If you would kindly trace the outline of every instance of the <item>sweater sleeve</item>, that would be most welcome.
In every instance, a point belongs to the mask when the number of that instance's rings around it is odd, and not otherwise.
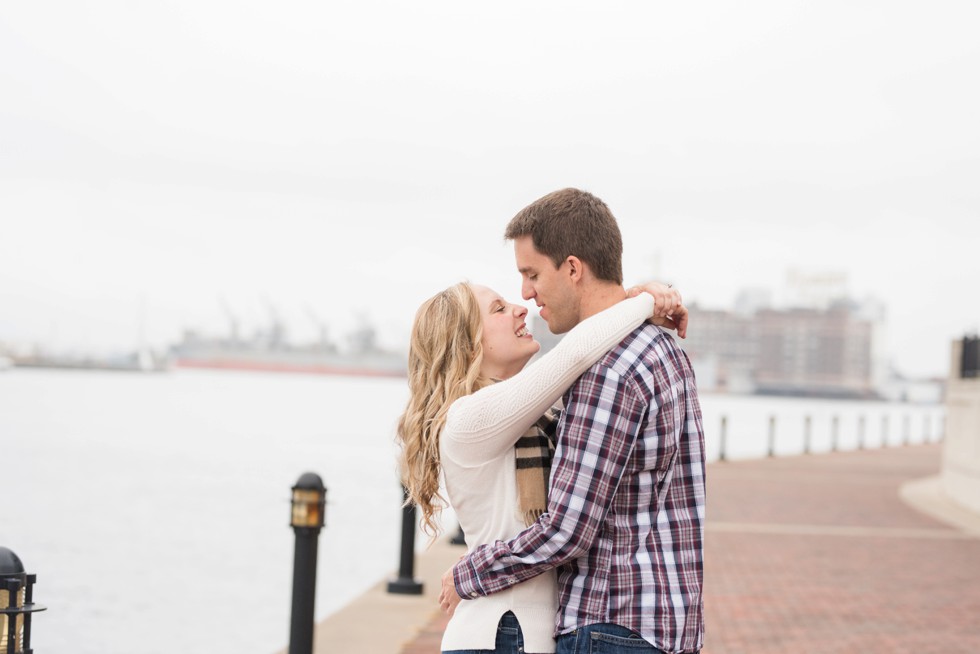
[[[652,314],[654,302],[650,294],[642,293],[636,297],[624,300],[607,309],[584,320],[571,330],[554,349],[513,377],[456,400],[450,408],[441,437],[445,451],[461,466],[475,466],[497,457],[513,446],[528,429],[574,382],[583,373]]]

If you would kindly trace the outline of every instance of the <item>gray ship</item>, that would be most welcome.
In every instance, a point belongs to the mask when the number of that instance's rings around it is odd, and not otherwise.
[[[342,351],[326,337],[326,329],[321,326],[319,341],[298,346],[287,341],[283,324],[275,317],[267,331],[259,331],[250,338],[240,337],[236,321],[232,321],[231,333],[227,338],[210,337],[191,330],[185,332],[181,341],[171,348],[170,359],[175,367],[267,372],[380,377],[406,377],[407,354],[386,350],[378,347],[375,328],[365,323],[347,337],[348,346]]]

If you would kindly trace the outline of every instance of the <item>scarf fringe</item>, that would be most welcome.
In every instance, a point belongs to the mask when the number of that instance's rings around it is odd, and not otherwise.
[[[532,525],[547,510],[547,486],[554,447],[552,439],[555,433],[555,426],[557,419],[552,411],[548,411],[515,443],[516,477],[519,508],[519,514],[523,519],[526,526]]]

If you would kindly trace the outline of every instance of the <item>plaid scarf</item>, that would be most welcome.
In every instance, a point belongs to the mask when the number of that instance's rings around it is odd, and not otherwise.
[[[555,436],[558,419],[555,408],[551,408],[515,443],[516,478],[519,508],[526,526],[530,526],[547,510],[547,493],[551,462],[555,446]]]

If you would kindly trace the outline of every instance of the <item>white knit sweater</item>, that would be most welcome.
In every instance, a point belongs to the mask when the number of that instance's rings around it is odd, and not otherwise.
[[[457,400],[450,408],[440,439],[440,451],[446,491],[464,532],[469,550],[479,545],[513,538],[525,528],[518,505],[514,444],[546,410],[554,404],[576,379],[653,313],[653,297],[643,292],[581,322],[551,351],[516,376]],[[495,595],[460,602],[445,631],[441,646],[443,651],[463,649],[494,649],[497,625],[502,614],[511,610],[517,617],[523,632],[526,652],[544,654],[556,651],[553,636],[557,608],[556,573],[552,570]]]

